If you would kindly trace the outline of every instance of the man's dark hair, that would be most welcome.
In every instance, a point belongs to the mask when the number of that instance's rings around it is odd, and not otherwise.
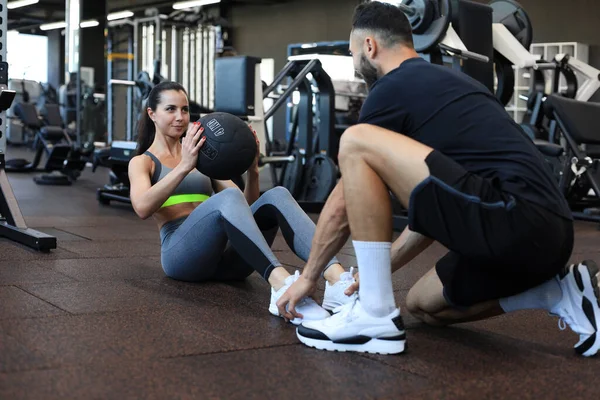
[[[372,1],[358,5],[355,9],[352,24],[352,30],[367,30],[379,35],[382,41],[384,46],[389,47],[399,44],[410,47],[413,47],[412,31],[410,23],[405,14],[396,6],[388,3],[384,3],[377,1]]]

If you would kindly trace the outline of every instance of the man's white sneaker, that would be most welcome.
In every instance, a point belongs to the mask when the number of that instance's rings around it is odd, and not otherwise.
[[[299,325],[303,320],[307,321],[320,320],[329,317],[330,315],[327,311],[320,306],[310,297],[303,297],[297,304],[295,308],[298,313],[302,314],[304,318],[296,318],[290,322],[295,325]],[[270,313],[276,316],[280,316],[276,303],[278,300],[287,290],[300,276],[299,271],[296,271],[294,275],[287,277],[284,282],[284,286],[275,292],[275,288],[271,288],[271,296],[269,308]]]
[[[398,308],[389,315],[384,317],[374,317],[368,314],[362,307],[358,298],[352,302],[342,306],[339,312],[326,319],[319,321],[305,321],[297,329],[297,336],[301,342],[308,346],[322,350],[335,351],[348,351],[387,354],[395,354],[404,352],[406,338],[403,321]]]
[[[597,275],[599,270],[594,261],[586,260],[579,264],[569,265],[565,267],[559,276],[559,281],[562,291],[562,299],[549,312],[560,317],[559,328],[565,329],[565,322],[576,333],[580,335],[580,340],[574,347],[577,353],[587,357],[595,355],[600,349],[600,335],[598,331],[600,323],[600,296]]]
[[[358,297],[358,291],[349,296],[344,293],[347,288],[356,282],[353,275],[354,267],[351,267],[349,272],[345,272],[340,275],[340,280],[331,286],[328,281],[326,283],[322,306],[325,309],[332,312],[335,309],[353,301]]]

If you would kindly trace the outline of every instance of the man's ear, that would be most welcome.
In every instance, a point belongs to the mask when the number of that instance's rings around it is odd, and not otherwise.
[[[364,54],[370,59],[372,59],[376,57],[378,50],[378,44],[374,37],[372,36],[367,36],[364,41]]]

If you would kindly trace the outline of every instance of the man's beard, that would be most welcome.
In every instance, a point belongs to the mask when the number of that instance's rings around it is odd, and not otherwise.
[[[371,64],[363,54],[360,59],[360,69],[356,72],[362,77],[366,84],[368,89],[370,89],[374,83],[378,80],[379,76],[377,69]]]

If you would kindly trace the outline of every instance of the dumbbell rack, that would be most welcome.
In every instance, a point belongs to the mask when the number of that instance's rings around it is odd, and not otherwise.
[[[0,237],[4,237],[16,242],[23,244],[36,250],[45,252],[56,248],[56,238],[41,232],[28,228],[22,215],[5,170],[5,160],[6,136],[3,127],[5,127],[6,110],[9,109],[16,93],[10,90],[6,90],[8,81],[8,64],[5,60],[7,39],[6,30],[7,12],[5,4],[0,4]]]

